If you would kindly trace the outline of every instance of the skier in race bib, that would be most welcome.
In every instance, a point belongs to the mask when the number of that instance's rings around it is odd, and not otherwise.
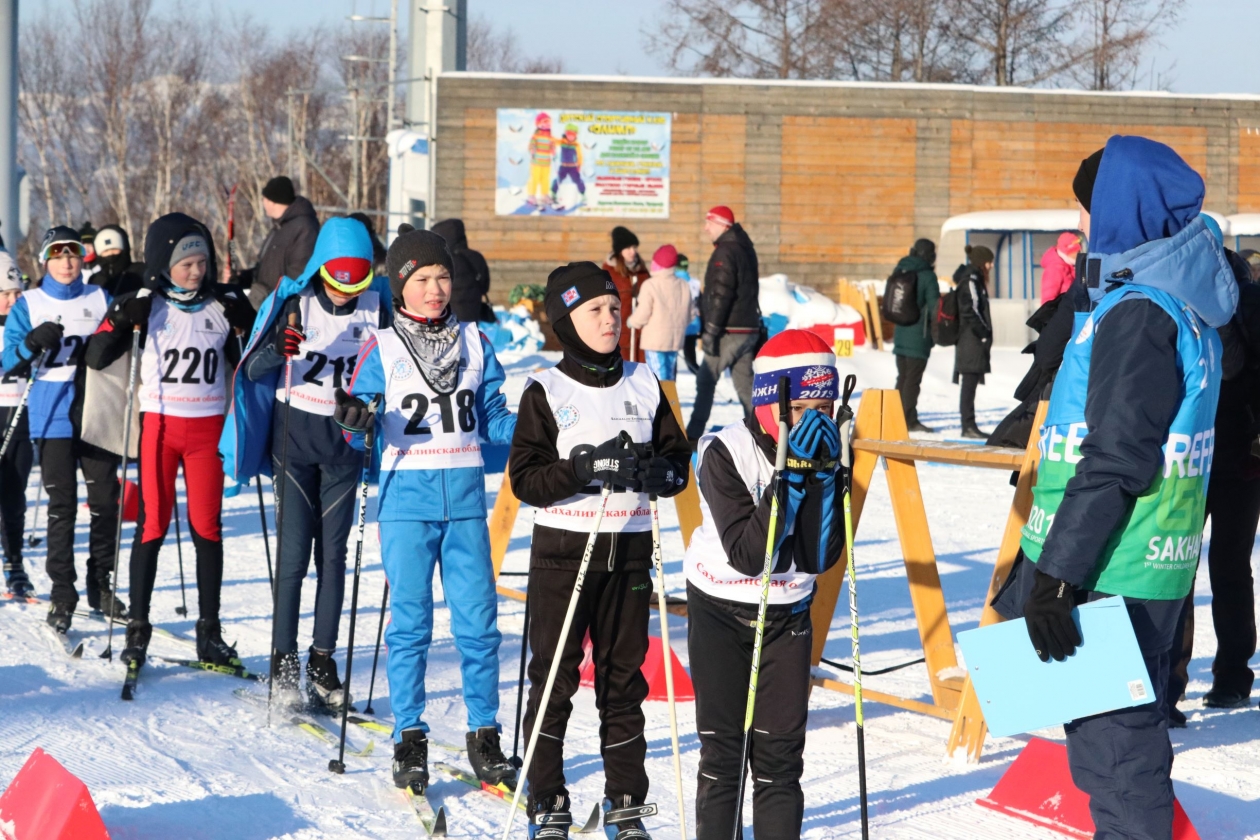
[[[433,627],[433,574],[439,564],[454,637],[461,660],[462,687],[467,713],[467,750],[472,769],[484,783],[514,785],[517,771],[501,751],[497,718],[500,632],[497,628],[497,600],[487,524],[481,440],[506,445],[516,426],[500,389],[506,377],[488,339],[481,335],[476,323],[460,323],[450,306],[452,258],[441,236],[405,225],[387,253],[388,276],[396,312],[392,328],[378,330],[366,346],[348,390],[338,392],[337,418],[355,445],[362,448],[366,428],[376,425],[381,470],[379,513],[382,559],[390,586],[391,619],[385,635],[388,647],[387,672],[395,721],[394,782],[399,787],[428,785],[425,674]],[[375,420],[367,405],[375,399],[379,406]]]
[[[3,548],[3,567],[8,597],[23,598],[32,596],[33,588],[23,565],[22,550],[26,508],[26,489],[33,458],[28,419],[24,410],[14,428],[12,438],[0,464],[0,542]],[[12,256],[6,251],[0,249],[0,328],[4,325],[9,313],[23,292],[21,274]],[[25,378],[7,370],[0,364],[0,437],[9,429],[26,384]]]
[[[237,336],[252,329],[254,312],[246,297],[235,287],[218,285],[212,236],[205,225],[179,212],[158,218],[148,229],[145,242],[146,288],[121,295],[112,304],[100,328],[87,344],[86,363],[90,371],[102,371],[129,356],[134,328],[140,328],[140,352],[135,399],[140,421],[139,456],[139,514],[130,559],[131,614],[122,661],[143,663],[152,631],[149,616],[159,553],[169,528],[176,497],[176,472],[183,465],[187,495],[187,516],[195,549],[199,615],[196,627],[197,658],[216,665],[240,664],[235,649],[223,641],[219,616],[223,563],[221,518],[224,478],[217,447],[224,423],[225,383],[241,356]],[[84,411],[113,410],[109,403],[98,403],[94,389],[92,403]]]
[[[647,652],[652,558],[651,519],[648,494],[671,497],[686,486],[690,446],[657,379],[646,365],[623,361],[619,346],[622,325],[621,300],[611,274],[591,262],[578,262],[555,269],[548,279],[544,306],[565,353],[557,366],[532,375],[523,393],[509,461],[513,490],[521,500],[537,508],[532,540],[528,594],[530,609],[530,690],[525,719],[526,736],[539,724],[542,728],[528,772],[529,837],[565,838],[572,820],[563,764],[564,738],[583,655],[582,637],[589,631],[593,649],[596,696],[605,779],[605,820],[610,838],[647,838],[640,818],[626,815],[645,803],[649,788],[642,705],[649,687],[640,670]],[[602,485],[611,487],[570,632],[562,641],[559,633],[600,503]],[[548,706],[538,718],[543,688],[554,656],[560,656],[560,667]],[[623,446],[623,433],[633,446]]]
[[[276,697],[288,706],[299,703],[301,669],[297,646],[302,583],[314,553],[317,576],[313,636],[305,669],[307,696],[311,704],[337,710],[345,700],[334,657],[343,605],[348,537],[352,525],[362,458],[346,441],[334,418],[335,390],[346,387],[372,331],[390,322],[388,284],[372,272],[372,244],[364,225],[351,218],[332,218],[320,230],[312,257],[298,278],[285,278],[260,306],[253,333],[233,383],[233,398],[220,447],[228,477],[240,483],[260,474],[285,475],[283,490],[276,479],[280,548],[276,571],[277,605],[272,655]],[[285,366],[291,363],[290,407],[286,408]],[[288,441],[283,441],[287,413]]]
[[[772,501],[771,489],[778,436],[777,388],[780,377],[789,376],[792,385],[787,486],[768,603],[750,753],[753,788],[753,832],[756,837],[800,838],[804,802],[800,779],[803,772],[812,643],[810,612],[816,577],[840,559],[845,537],[839,469],[839,431],[833,417],[839,379],[834,353],[819,336],[804,330],[785,330],[768,341],[754,359],[753,416],[700,438],[696,466],[704,524],[693,536],[685,557],[689,610],[688,643],[696,700],[696,724],[701,747],[696,800],[696,828],[698,840],[727,840],[735,821],[748,686]]]
[[[78,496],[76,469],[83,472],[90,515],[88,574],[96,579],[88,585],[90,602],[96,594],[102,609],[118,618],[126,618],[126,606],[116,597],[110,585],[119,502],[118,458],[113,454],[81,441],[72,410],[77,394],[76,379],[88,338],[96,331],[112,299],[102,288],[87,284],[83,278],[84,250],[78,231],[62,225],[47,230],[38,254],[46,272],[39,287],[25,292],[9,312],[4,329],[3,369],[24,379],[33,365],[39,365],[27,407],[30,437],[38,446],[42,478],[48,497],[46,571],[52,582],[48,624],[62,634],[69,629],[78,599],[74,561],[74,543]]]

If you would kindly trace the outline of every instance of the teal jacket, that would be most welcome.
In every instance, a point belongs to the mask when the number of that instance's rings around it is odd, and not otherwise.
[[[918,273],[917,300],[920,310],[920,318],[914,325],[895,327],[893,354],[922,359],[929,358],[933,343],[931,335],[931,322],[935,318],[939,297],[939,289],[937,277],[931,265],[916,256],[902,257],[896,268],[896,272],[914,272]]]

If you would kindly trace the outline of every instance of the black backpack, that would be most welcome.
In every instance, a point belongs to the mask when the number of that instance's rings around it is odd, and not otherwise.
[[[919,322],[921,314],[917,299],[918,272],[913,271],[895,271],[886,281],[884,293],[880,306],[881,315],[883,319],[899,326],[910,326]]]
[[[941,346],[953,346],[957,344],[960,332],[960,328],[957,295],[957,289],[953,288],[939,297],[937,311],[931,325],[931,331],[934,344]]]

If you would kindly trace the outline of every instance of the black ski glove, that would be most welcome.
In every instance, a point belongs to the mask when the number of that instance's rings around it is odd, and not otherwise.
[[[224,315],[231,327],[248,336],[252,331],[256,314],[246,295],[234,288],[221,294],[221,302],[224,308]]]
[[[291,326],[284,324],[277,332],[274,347],[275,353],[287,359],[295,357],[300,354],[300,345],[305,339],[305,335],[299,326]]]
[[[1073,585],[1035,569],[1033,587],[1024,606],[1024,614],[1030,639],[1036,653],[1044,663],[1052,658],[1059,662],[1074,654],[1082,639],[1071,614],[1075,604],[1074,594],[1076,589]]]
[[[110,317],[111,323],[117,328],[126,330],[138,325],[143,325],[147,324],[152,309],[152,295],[142,292],[118,303]]]
[[[335,392],[336,406],[334,410],[334,419],[340,427],[354,434],[363,434],[371,430],[374,425],[374,413],[371,406],[359,399],[350,395],[343,388],[337,388]]]
[[[701,347],[705,356],[716,360],[720,354],[720,335],[705,333],[701,339]]]
[[[668,495],[684,482],[678,474],[674,464],[664,457],[649,457],[645,460],[641,460],[638,466],[635,477],[644,492],[656,496]]]
[[[24,344],[32,353],[39,354],[46,351],[52,351],[58,349],[61,345],[64,332],[63,324],[49,321],[32,328],[25,337]]]
[[[569,456],[575,476],[587,484],[594,480],[612,484],[614,488],[624,488],[638,492],[640,487],[636,474],[640,458],[635,449],[625,447],[620,438],[613,438],[595,447],[585,444],[574,447]]]

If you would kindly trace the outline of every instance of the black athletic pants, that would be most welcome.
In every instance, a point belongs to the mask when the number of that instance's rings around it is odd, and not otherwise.
[[[5,563],[21,562],[26,504],[26,490],[33,459],[27,416],[24,411],[0,465],[0,539]],[[14,408],[7,408],[0,411],[3,424],[0,428],[0,441],[8,428]]]
[[[74,555],[74,534],[78,500],[77,469],[82,471],[86,487],[90,518],[88,575],[95,575],[97,584],[103,588],[109,585],[114,563],[114,543],[119,509],[118,456],[69,438],[39,440],[41,473],[48,499],[47,518],[47,555],[46,570],[52,581],[51,602],[74,609],[78,601]]]
[[[274,649],[281,653],[296,653],[301,603],[301,589],[308,572],[313,550],[317,575],[314,617],[313,644],[316,649],[329,652],[335,650],[343,607],[349,534],[354,521],[356,494],[361,472],[361,464],[321,464],[299,463],[290,459],[283,491],[282,539],[277,571],[278,600],[275,627]],[[280,473],[279,458],[272,458],[276,475]]]
[[[696,804],[696,840],[730,840],[735,822],[748,683],[751,666],[757,606],[715,599],[688,585],[688,651],[696,699],[696,724],[701,747]],[[757,840],[795,840],[800,837],[805,802],[800,784],[806,733],[812,635],[808,601],[796,605],[771,607],[765,629],[755,704],[750,758],[753,794],[753,833]]]
[[[1247,695],[1251,690],[1255,676],[1248,663],[1258,647],[1251,556],[1260,517],[1260,480],[1213,473],[1210,480],[1207,501],[1207,512],[1211,519],[1212,531],[1207,560],[1212,595],[1211,608],[1217,647],[1212,667],[1213,688],[1226,692],[1237,691]],[[1174,651],[1174,665],[1169,687],[1169,705],[1176,705],[1188,682],[1188,667],[1193,651],[1194,624],[1192,591],[1187,597],[1182,616],[1182,628],[1178,635],[1181,651]]]
[[[962,425],[964,429],[970,425],[975,425],[975,397],[977,388],[984,376],[980,374],[959,374],[960,380],[960,412]]]
[[[929,360],[901,355],[896,355],[897,378],[895,387],[900,393],[906,423],[908,427],[918,423],[917,404],[920,393],[922,379]]]
[[[650,783],[644,767],[646,748],[642,703],[648,695],[648,684],[641,671],[648,647],[648,628],[652,582],[647,570],[609,572],[592,564],[585,579],[570,631],[562,649],[560,665],[528,776],[529,813],[534,815],[539,801],[569,792],[565,786],[563,743],[572,707],[571,699],[579,687],[584,635],[589,631],[594,650],[596,706],[601,718],[600,739],[605,778],[605,795],[613,799],[628,794],[636,805],[645,802]],[[542,694],[576,579],[577,571],[532,568],[528,588],[530,615],[529,642],[531,657],[528,667],[530,685],[524,723],[526,739],[531,736]]]

